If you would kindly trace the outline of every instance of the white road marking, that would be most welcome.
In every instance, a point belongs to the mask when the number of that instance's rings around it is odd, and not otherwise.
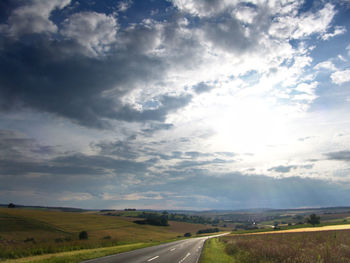
[[[184,258],[179,261],[179,263],[182,263],[185,259],[191,255],[192,254],[188,253],[187,254]]]
[[[152,258],[147,260],[149,262],[153,260],[158,258],[160,256],[156,256]]]
[[[171,249],[169,250],[172,251],[173,251],[177,248],[173,248]]]

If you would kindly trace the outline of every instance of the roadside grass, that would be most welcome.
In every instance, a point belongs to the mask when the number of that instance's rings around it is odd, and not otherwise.
[[[254,263],[258,262],[271,263],[307,263],[311,262],[320,263],[346,263],[350,262],[350,230],[339,230],[337,231],[303,232],[295,233],[278,233],[272,234],[268,233],[260,235],[234,235],[226,236],[221,238],[224,244],[226,254],[234,257],[239,263]]]
[[[81,262],[81,261],[110,255],[129,251],[142,248],[157,245],[161,242],[155,242],[153,243],[139,243],[109,247],[93,249],[86,249],[75,251],[63,252],[59,253],[28,257],[19,259],[13,259],[2,261],[0,259],[0,262],[5,263],[65,263],[72,263]]]
[[[183,237],[184,233],[189,232],[193,234],[199,229],[203,229],[207,227],[206,225],[183,223],[184,222],[170,222],[170,226],[162,226],[140,225],[134,223],[123,218],[87,213],[54,211],[27,209],[16,209],[0,208],[0,261],[6,259],[15,259],[32,256],[64,252],[70,251],[75,253],[82,249],[98,249],[104,247],[109,248],[122,245],[128,245],[138,243],[154,243],[177,239]],[[89,238],[88,240],[79,240],[78,236],[80,231],[87,231]]]
[[[232,256],[225,253],[225,245],[224,243],[219,241],[219,238],[211,238],[206,241],[203,251],[201,256],[200,263],[214,263],[212,262],[219,263],[231,263],[235,262]]]

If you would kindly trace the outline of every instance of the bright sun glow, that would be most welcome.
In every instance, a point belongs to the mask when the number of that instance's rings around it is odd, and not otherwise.
[[[217,133],[215,140],[217,144],[229,150],[235,149],[244,152],[258,152],[263,151],[266,146],[281,144],[285,143],[289,135],[286,125],[286,119],[282,112],[272,106],[271,107],[265,99],[245,99],[240,101],[235,101],[231,104],[226,106],[220,114],[216,114],[217,118],[212,119],[212,126]]]

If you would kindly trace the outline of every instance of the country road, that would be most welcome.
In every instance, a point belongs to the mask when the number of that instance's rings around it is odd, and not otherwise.
[[[90,260],[81,263],[198,263],[204,243],[206,239],[221,235],[216,235],[214,236],[194,238],[173,242],[160,245],[152,247],[145,248],[132,251]]]

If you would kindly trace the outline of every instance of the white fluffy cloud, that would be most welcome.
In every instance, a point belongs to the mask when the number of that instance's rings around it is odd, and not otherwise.
[[[57,27],[50,19],[50,15],[53,10],[58,9],[62,9],[70,4],[71,0],[54,0],[46,1],[36,0],[26,1],[25,5],[21,6],[14,10],[8,19],[7,25],[2,25],[1,29],[4,32],[15,38],[25,34],[53,33],[57,31]]]
[[[334,71],[337,69],[333,63],[334,62],[328,61],[324,61],[319,63],[313,68],[316,70],[320,70],[324,69]]]
[[[335,26],[334,31],[331,33],[327,33],[322,36],[323,41],[324,40],[327,40],[335,36],[344,34],[346,32],[346,28],[343,26]]]
[[[330,24],[336,12],[332,4],[326,4],[322,9],[315,13],[311,12],[307,12],[300,15],[298,15],[296,11],[298,6],[294,6],[290,13],[285,14],[281,16],[276,16],[269,30],[270,35],[281,38],[285,38],[296,39],[304,38],[316,33],[321,34],[321,38],[326,39],[341,34],[345,32],[343,27],[336,27],[333,33],[326,33],[330,26]]]
[[[130,8],[133,3],[131,0],[126,0],[128,1],[122,1],[118,3],[118,12],[124,12],[128,9]]]
[[[336,12],[333,5],[328,3],[324,7],[324,8],[320,10],[316,13],[307,13],[291,23],[295,23],[296,28],[292,35],[294,39],[295,38],[300,38],[308,36],[312,34],[317,33],[325,34],[331,23]]]
[[[338,85],[340,85],[347,82],[350,82],[350,69],[348,69],[344,70],[335,72],[331,75],[332,82]]]
[[[101,13],[91,12],[83,12],[81,13],[77,13],[66,19],[63,24],[63,28],[60,32],[67,38],[73,39],[78,42],[81,46],[85,47],[88,54],[93,55],[103,54],[109,50],[111,44],[115,41],[118,28],[118,24],[116,19],[112,16]]]

